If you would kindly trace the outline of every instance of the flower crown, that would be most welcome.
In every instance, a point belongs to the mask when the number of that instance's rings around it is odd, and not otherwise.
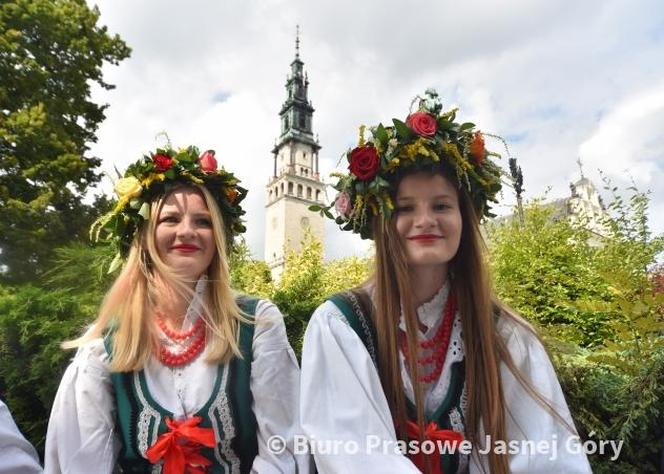
[[[456,109],[441,113],[442,106],[436,91],[428,89],[423,97],[416,97],[413,103],[419,99],[417,111],[410,114],[404,122],[393,118],[393,126],[378,125],[369,129],[372,136],[367,142],[364,137],[365,127],[361,126],[358,146],[347,152],[349,174],[332,173],[339,180],[332,186],[339,192],[331,206],[311,206],[310,210],[319,212],[339,224],[342,230],[349,230],[359,234],[363,238],[372,238],[371,217],[381,214],[385,219],[390,219],[394,211],[394,201],[395,185],[401,175],[412,170],[432,170],[445,165],[455,179],[458,187],[465,187],[479,216],[493,217],[488,202],[497,202],[495,197],[501,188],[501,170],[488,156],[501,156],[486,150],[482,133],[476,130],[473,123],[455,123]],[[334,207],[337,213],[336,219],[330,211]]]
[[[218,167],[213,149],[200,154],[199,149],[193,146],[177,151],[169,147],[160,148],[130,165],[122,178],[115,181],[114,188],[118,201],[112,210],[95,221],[90,228],[91,240],[108,242],[116,248],[117,253],[109,269],[109,273],[119,267],[128,253],[131,244],[140,227],[150,218],[150,203],[155,199],[166,194],[177,184],[197,184],[205,186],[213,196],[222,213],[227,247],[231,248],[235,236],[243,233],[246,229],[242,222],[241,216],[245,213],[240,206],[248,191],[238,185],[239,181],[232,173]]]

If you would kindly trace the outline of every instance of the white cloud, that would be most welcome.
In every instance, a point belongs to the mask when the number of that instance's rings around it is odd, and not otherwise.
[[[664,222],[656,217],[664,206],[662,183],[662,136],[661,79],[664,75],[664,8],[658,0],[563,2],[512,0],[505,2],[419,0],[411,3],[392,1],[248,1],[104,0],[99,2],[102,22],[134,48],[132,57],[117,66],[105,66],[105,79],[118,87],[111,91],[95,91],[95,99],[111,104],[92,153],[102,157],[104,170],[121,169],[158,144],[154,136],[165,129],[175,145],[195,144],[216,150],[221,161],[238,174],[250,191],[245,205],[248,215],[248,241],[255,255],[262,257],[265,185],[271,172],[271,149],[279,131],[278,112],[285,97],[284,82],[293,56],[295,23],[302,25],[301,55],[310,79],[310,97],[315,108],[314,129],[320,136],[322,173],[332,171],[343,152],[356,141],[358,125],[405,117],[411,98],[431,86],[438,88],[447,105],[459,104],[461,119],[475,122],[480,128],[513,138],[509,145],[523,167],[528,197],[540,195],[551,185],[553,198],[568,194],[568,182],[578,176],[575,160],[582,155],[588,174],[600,184],[594,170],[599,167],[616,179],[623,177],[627,166],[635,180],[653,189],[653,228],[664,232]],[[327,225],[327,256],[366,252],[366,244]],[[512,199],[507,189],[501,212],[507,212]]]
[[[664,123],[664,82],[659,87],[639,93],[624,100],[602,118],[593,134],[579,146],[579,152],[589,166],[600,169],[614,176],[628,175],[638,184],[649,186],[656,186],[662,191],[662,178],[664,178],[664,135],[661,130]]]

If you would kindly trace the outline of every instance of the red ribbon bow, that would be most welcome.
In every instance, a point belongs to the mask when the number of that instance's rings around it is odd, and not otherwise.
[[[427,456],[430,461],[431,472],[434,474],[444,474],[441,465],[441,448],[445,442],[450,442],[450,447],[447,453],[452,453],[452,449],[456,449],[457,444],[464,440],[463,434],[453,430],[449,430],[439,429],[435,422],[431,422],[425,427],[424,434],[424,441],[429,440],[434,442],[435,448],[432,453],[426,454],[422,452],[422,445],[420,445],[420,450],[415,454],[409,454],[410,459],[421,472],[425,472],[425,460]],[[410,439],[419,439],[419,426],[415,423],[411,421],[407,421],[406,427],[407,435]]]
[[[162,474],[205,474],[206,468],[213,463],[199,452],[200,448],[204,446],[211,448],[215,446],[215,436],[212,428],[202,428],[197,426],[201,421],[202,417],[192,417],[182,421],[176,421],[165,417],[165,422],[168,427],[169,431],[161,435],[154,444],[145,452],[150,463],[155,464],[163,458]]]

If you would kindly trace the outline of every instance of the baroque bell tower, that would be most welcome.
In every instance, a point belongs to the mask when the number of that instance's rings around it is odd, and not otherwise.
[[[273,157],[273,173],[268,182],[267,189],[265,240],[265,260],[271,268],[273,278],[278,278],[284,270],[285,254],[288,250],[298,250],[307,228],[322,241],[324,237],[324,222],[322,216],[307,209],[312,205],[319,205],[325,202],[325,184],[320,180],[319,167],[319,151],[321,147],[312,130],[312,121],[314,109],[308,97],[309,81],[300,58],[298,26],[296,36],[295,58],[290,65],[291,69],[285,84],[287,97],[279,113],[281,121],[281,133],[272,151]]]

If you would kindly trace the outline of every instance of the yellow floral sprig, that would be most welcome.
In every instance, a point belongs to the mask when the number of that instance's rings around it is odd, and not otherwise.
[[[364,146],[366,142],[365,139],[365,129],[366,127],[363,123],[359,128],[359,133],[358,146]]]

